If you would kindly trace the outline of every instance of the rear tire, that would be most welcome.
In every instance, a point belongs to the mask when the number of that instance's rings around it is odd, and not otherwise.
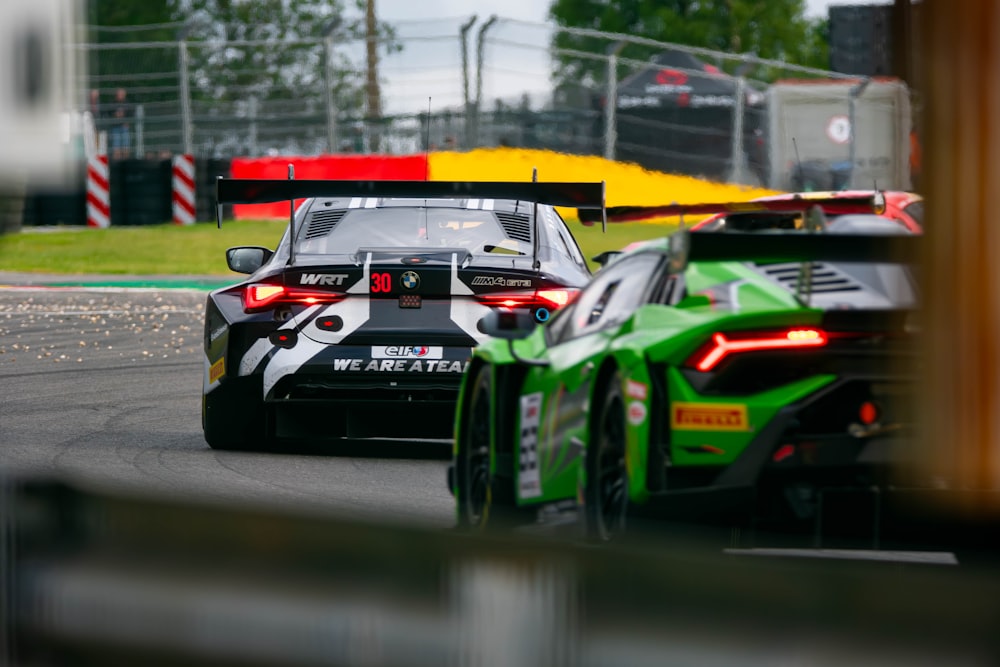
[[[624,533],[628,499],[628,477],[625,462],[626,449],[625,440],[625,408],[620,385],[616,375],[605,386],[597,415],[592,427],[592,436],[586,451],[586,484],[584,490],[584,504],[587,538],[594,541],[607,542],[620,537]]]
[[[470,386],[469,395],[469,407],[459,434],[456,461],[456,490],[458,527],[469,529],[485,529],[490,523],[493,506],[493,487],[495,481],[491,464],[491,436],[494,431],[492,416],[492,371],[490,366],[484,365],[477,372]]]
[[[245,397],[221,387],[203,396],[202,413],[202,423],[205,442],[214,450],[223,451],[259,451],[267,445],[263,417],[264,410],[262,404],[248,402]]]

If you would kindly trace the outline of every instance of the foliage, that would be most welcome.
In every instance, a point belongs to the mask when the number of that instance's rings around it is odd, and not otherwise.
[[[705,48],[728,53],[751,53],[759,57],[823,69],[828,67],[825,22],[805,18],[805,0],[631,0],[552,0],[549,14],[559,27],[581,28],[632,35],[658,41]],[[556,50],[556,78],[558,83],[593,85],[606,79],[604,59],[584,58],[558,50],[576,50],[603,56],[614,42],[603,38],[574,35],[557,31],[552,42]],[[645,61],[663,49],[627,43],[619,54],[623,58]]]
[[[256,105],[270,104],[276,114],[287,117],[290,108],[302,113],[326,114],[328,80],[335,108],[344,116],[362,116],[365,28],[363,0],[327,0],[117,0],[88,0],[87,22],[92,25],[89,41],[96,45],[90,51],[91,87],[100,88],[105,103],[109,102],[116,87],[127,88],[132,103],[160,103],[171,108],[165,114],[178,118],[177,126],[162,130],[179,133],[181,77],[181,39],[186,42],[188,82],[195,115],[202,114],[202,126],[211,126],[210,114],[228,104],[233,108],[229,116],[246,116],[256,113]],[[377,38],[383,50],[394,51],[400,48],[391,25],[379,24]],[[107,47],[130,42],[128,49]]]

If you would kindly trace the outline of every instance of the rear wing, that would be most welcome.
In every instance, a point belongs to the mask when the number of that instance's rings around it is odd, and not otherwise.
[[[881,214],[886,208],[884,193],[875,192],[870,195],[829,197],[795,196],[791,198],[747,201],[645,206],[618,206],[605,208],[604,219],[608,222],[627,222],[690,215],[705,215],[751,213],[789,213],[802,212],[817,206],[827,215],[835,215],[874,213]],[[602,219],[589,210],[581,207],[577,214],[582,224],[589,226]]]
[[[218,207],[218,222],[221,227],[222,204],[245,204],[266,203],[315,197],[391,197],[424,199],[447,198],[471,198],[517,200],[598,212],[593,219],[602,221],[605,202],[605,182],[523,182],[389,181],[279,179],[246,179],[218,178],[216,185],[216,196]]]
[[[920,237],[911,235],[836,234],[795,232],[781,233],[724,233],[681,230],[672,235],[669,242],[669,252],[672,272],[682,271],[691,261],[751,261],[767,263],[829,261],[834,262],[881,263],[914,263],[918,257]]]

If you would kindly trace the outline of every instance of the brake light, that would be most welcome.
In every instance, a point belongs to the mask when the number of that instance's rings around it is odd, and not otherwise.
[[[244,308],[246,312],[254,312],[264,310],[280,304],[295,304],[308,306],[323,303],[334,303],[344,299],[346,295],[342,293],[311,290],[272,284],[261,283],[247,286],[244,291]]]
[[[735,338],[728,338],[726,333],[718,332],[713,334],[711,340],[688,360],[687,364],[702,372],[710,371],[722,362],[727,356],[746,352],[819,347],[825,346],[829,340],[827,334],[819,329],[800,328],[783,331],[742,334]]]
[[[491,307],[518,308],[546,308],[553,310],[566,306],[580,291],[576,289],[561,288],[559,289],[543,289],[535,291],[524,291],[501,293],[489,293],[476,296],[480,302]]]

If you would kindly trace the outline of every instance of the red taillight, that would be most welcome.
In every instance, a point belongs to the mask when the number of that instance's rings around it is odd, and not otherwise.
[[[709,343],[704,346],[688,360],[687,364],[702,372],[710,371],[723,361],[729,355],[748,352],[818,347],[826,346],[828,339],[827,334],[822,330],[810,328],[798,328],[784,331],[742,334],[735,338],[730,338],[724,333],[718,332],[713,335]]]
[[[525,291],[481,294],[477,296],[479,302],[492,307],[519,308],[538,308],[542,307],[555,310],[566,305],[575,297],[579,290],[575,289],[561,288],[557,289],[543,289],[535,291]]]
[[[870,401],[866,401],[860,406],[858,417],[862,424],[869,426],[873,424],[878,420],[880,413],[878,406],[874,403]]]
[[[334,303],[343,299],[346,295],[342,293],[318,291],[263,283],[247,286],[244,291],[244,307],[246,312],[253,312],[267,309],[279,304],[296,304],[308,306],[323,303]]]

